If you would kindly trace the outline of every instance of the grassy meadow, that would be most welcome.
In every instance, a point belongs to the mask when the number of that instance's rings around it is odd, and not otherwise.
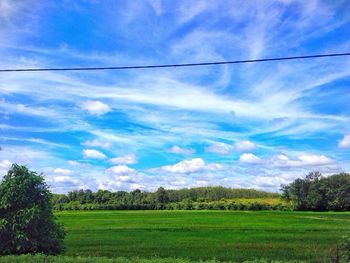
[[[65,242],[66,248],[65,256],[116,257],[132,258],[136,256],[142,258],[182,258],[191,260],[208,259],[214,259],[222,261],[240,261],[265,258],[271,260],[300,260],[308,262],[326,262],[330,252],[343,234],[350,234],[350,213],[316,212],[246,211],[65,211],[56,213],[58,220],[64,224],[67,231]]]
[[[0,263],[221,263],[221,261],[213,259],[211,260],[199,260],[194,261],[189,259],[179,258],[150,258],[150,259],[134,257],[130,258],[120,257],[113,258],[101,257],[89,257],[75,256],[77,257],[69,256],[49,256],[41,254],[37,254],[35,255],[23,255],[15,256],[13,255],[0,257]],[[245,261],[242,263],[300,263],[300,261],[277,261],[257,260],[259,259],[251,261]],[[230,261],[227,263],[236,263],[234,262]]]

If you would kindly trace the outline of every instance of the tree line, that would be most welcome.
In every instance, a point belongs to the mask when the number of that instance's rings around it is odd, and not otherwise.
[[[89,190],[78,190],[72,191],[67,194],[54,194],[52,199],[54,209],[59,210],[161,210],[165,209],[170,210],[274,210],[327,211],[350,211],[350,174],[344,173],[337,174],[325,177],[320,172],[311,172],[304,178],[295,179],[291,184],[281,186],[281,194],[262,191],[251,189],[240,189],[228,188],[220,186],[212,187],[206,187],[188,188],[176,190],[170,190],[159,187],[156,191],[152,192],[142,191],[138,189],[130,192],[124,191],[119,191],[113,192],[106,190],[99,190],[96,192]],[[281,201],[272,203],[266,202],[268,198],[276,199],[281,198]]]
[[[142,191],[138,189],[130,192],[124,191],[119,191],[113,192],[106,190],[99,190],[95,193],[90,190],[78,190],[72,191],[67,194],[56,194],[52,197],[55,210],[101,210],[105,209],[112,210],[151,210],[160,210],[164,209],[173,210],[204,210],[208,209],[219,210],[263,210],[276,209],[281,208],[276,206],[267,204],[266,202],[236,202],[235,199],[248,199],[279,198],[280,194],[250,189],[239,189],[227,188],[220,186],[214,187],[204,187],[190,188],[175,190],[168,190],[162,187],[153,192]]]
[[[337,174],[325,177],[319,172],[310,172],[304,179],[298,178],[288,185],[282,186],[282,198],[291,203],[291,204],[295,210],[307,211],[350,211],[350,174],[344,173]]]

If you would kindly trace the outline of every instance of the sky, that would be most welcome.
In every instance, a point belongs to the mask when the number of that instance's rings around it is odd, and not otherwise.
[[[350,172],[350,56],[316,59],[198,67],[112,71],[50,72],[24,72],[0,73],[0,176],[5,174],[12,163],[23,164],[43,175],[54,193],[66,193],[75,189],[140,190],[152,191],[162,186],[168,189],[219,185],[236,188],[252,188],[278,192],[282,183],[286,184],[315,170],[327,175],[342,172]],[[0,0],[0,68],[82,67],[147,65],[237,60],[346,52],[350,51],[350,1],[295,1],[283,0],[279,1],[161,0],[118,1],[106,0],[63,0],[59,1],[23,0]]]

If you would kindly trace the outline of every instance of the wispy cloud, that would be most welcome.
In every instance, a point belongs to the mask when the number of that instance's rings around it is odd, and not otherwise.
[[[127,155],[116,157],[109,159],[109,162],[113,164],[133,164],[137,163],[137,159],[135,155],[134,154],[130,154],[128,155]]]
[[[350,98],[346,89],[350,74],[348,59],[325,59],[257,64],[207,67],[128,71],[82,72],[42,72],[2,74],[0,80],[0,139],[4,151],[0,152],[1,161],[24,163],[47,173],[53,188],[60,192],[77,187],[104,187],[112,189],[151,189],[162,184],[169,187],[224,184],[234,186],[278,189],[278,185],[291,180],[309,169],[318,168],[326,173],[348,168],[349,152],[345,150],[349,146],[350,112],[348,105]],[[180,1],[176,3],[152,0],[114,4],[88,2],[84,6],[74,2],[48,4],[40,1],[0,1],[0,42],[1,68],[28,67],[44,67],[181,63],[296,55],[348,51],[350,42],[345,36],[349,35],[350,18],[346,2],[312,1],[275,1],[271,2],[245,1],[230,3],[226,1]],[[120,170],[133,169],[129,179],[113,177],[111,173],[105,171],[112,162]],[[71,170],[71,174],[54,174],[55,169]],[[52,16],[58,7],[62,12]],[[181,160],[182,155],[192,158]],[[75,28],[83,22],[83,27]]]
[[[189,148],[183,148],[176,145],[172,146],[172,147],[168,149],[168,152],[176,154],[189,155],[193,154],[195,151],[193,149]]]

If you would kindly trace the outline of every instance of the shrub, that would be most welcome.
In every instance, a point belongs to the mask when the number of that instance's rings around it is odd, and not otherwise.
[[[33,171],[29,171],[27,167],[13,164],[11,168],[0,183],[0,255],[13,254],[36,253],[57,254],[63,251],[63,241],[65,233],[62,227],[55,222],[51,204],[51,200],[52,196],[42,176]]]

